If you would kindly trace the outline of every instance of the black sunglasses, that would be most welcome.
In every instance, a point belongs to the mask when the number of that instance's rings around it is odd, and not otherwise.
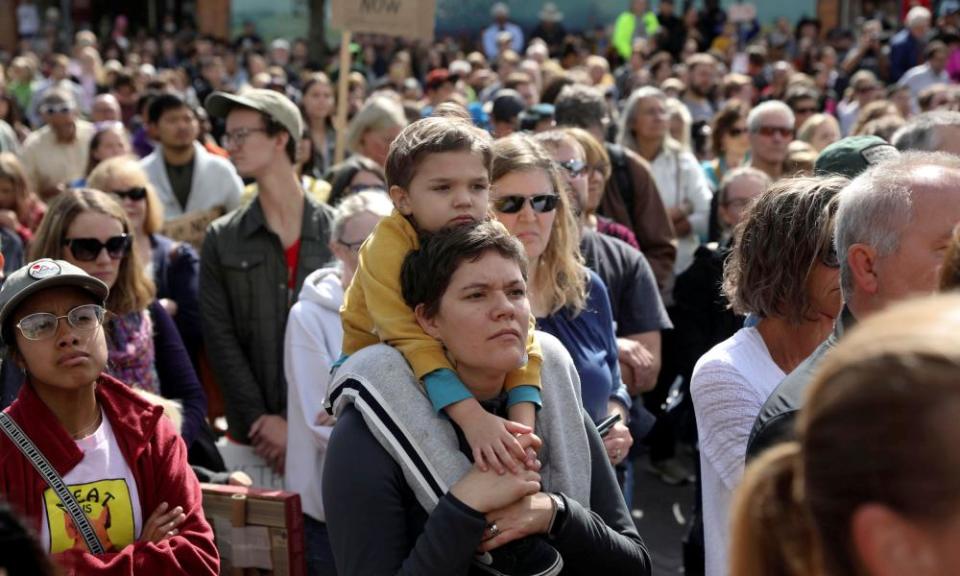
[[[501,213],[510,214],[518,213],[522,210],[525,203],[529,200],[532,209],[538,213],[546,213],[552,211],[556,208],[558,201],[558,196],[555,194],[542,194],[529,197],[520,195],[512,195],[504,196],[494,199],[493,203],[495,210]]]
[[[115,190],[110,193],[121,200],[128,199],[134,201],[138,201],[143,200],[146,196],[147,192],[145,187],[135,187],[125,190]]]
[[[584,174],[587,168],[586,162],[578,159],[572,159],[570,160],[557,163],[567,171],[572,178],[577,178]]]
[[[129,250],[132,243],[132,237],[126,233],[109,238],[106,242],[102,242],[95,238],[83,238],[63,239],[63,246],[69,246],[74,258],[79,261],[89,262],[97,259],[103,249],[107,250],[108,255],[111,259],[118,260],[122,258]]]

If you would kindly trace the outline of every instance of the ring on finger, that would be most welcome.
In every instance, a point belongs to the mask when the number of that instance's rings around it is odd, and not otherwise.
[[[495,522],[491,522],[487,527],[487,531],[489,532],[489,538],[494,538],[499,535],[501,531]]]

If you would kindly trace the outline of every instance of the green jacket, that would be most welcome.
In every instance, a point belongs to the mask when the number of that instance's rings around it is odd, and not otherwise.
[[[615,23],[613,35],[613,44],[619,53],[625,60],[629,61],[631,57],[632,53],[634,34],[636,26],[636,15],[628,9],[619,15]],[[656,34],[660,27],[659,22],[654,12],[649,11],[644,14],[643,19],[647,37],[652,37]]]
[[[283,365],[283,347],[287,316],[307,275],[331,262],[332,255],[328,245],[332,223],[332,210],[306,195],[302,224],[300,253],[294,290],[289,288],[285,252],[277,235],[268,229],[259,198],[214,221],[207,230],[201,253],[200,300],[203,332],[208,358],[224,398],[229,434],[237,442],[248,442],[248,432],[255,419],[264,414],[285,415],[287,391]]]

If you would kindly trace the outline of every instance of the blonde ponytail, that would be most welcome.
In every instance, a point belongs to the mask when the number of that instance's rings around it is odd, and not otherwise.
[[[790,442],[773,448],[764,453],[749,466],[732,502],[731,574],[739,576],[808,576],[821,574],[818,539],[809,511],[803,502],[803,483],[801,449],[799,442]]]

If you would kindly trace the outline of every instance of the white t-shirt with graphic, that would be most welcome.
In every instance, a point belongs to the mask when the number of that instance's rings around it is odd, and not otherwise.
[[[107,552],[116,552],[139,539],[143,520],[138,490],[131,468],[126,463],[108,419],[104,415],[101,425],[92,435],[76,440],[77,447],[84,453],[83,459],[63,479],[85,512]],[[55,554],[74,548],[87,550],[83,539],[52,489],[46,488],[43,494],[43,514],[41,532],[41,543],[46,551]]]

